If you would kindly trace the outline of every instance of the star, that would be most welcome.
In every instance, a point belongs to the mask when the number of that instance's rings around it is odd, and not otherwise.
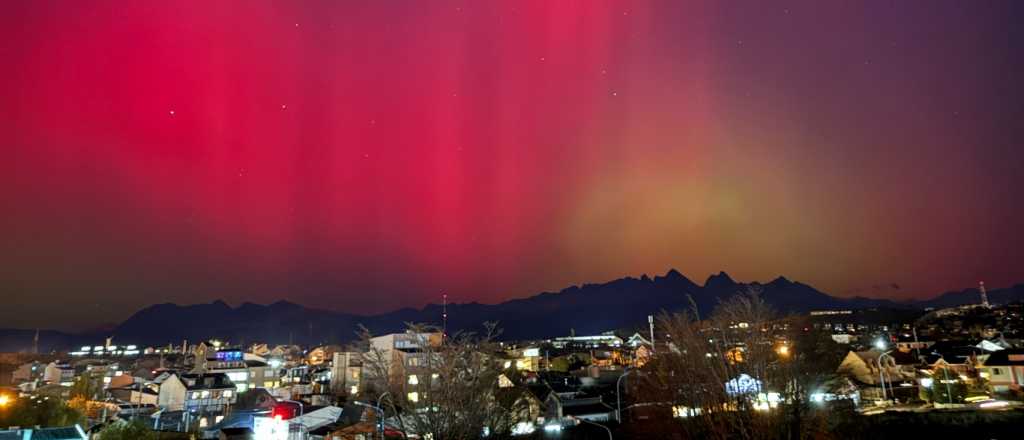
[[[169,113],[170,116],[174,116],[175,115],[175,111],[174,110],[170,110]]]
[[[285,110],[287,109],[287,105],[283,104],[281,106],[281,110]]]

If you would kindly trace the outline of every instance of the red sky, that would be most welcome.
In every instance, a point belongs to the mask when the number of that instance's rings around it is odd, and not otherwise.
[[[781,274],[836,295],[864,294],[909,299],[972,286],[981,278],[994,287],[1024,281],[1024,210],[1020,201],[1024,104],[1020,3],[951,1],[827,3],[813,2],[338,2],[114,2],[84,1],[11,2],[0,6],[0,155],[0,294],[4,299],[4,326],[76,328],[122,319],[141,306],[157,302],[269,302],[283,298],[313,306],[353,312],[376,312],[437,301],[443,291],[456,301],[494,302],[576,284],[677,269],[699,282],[722,269],[740,280],[767,280]]]

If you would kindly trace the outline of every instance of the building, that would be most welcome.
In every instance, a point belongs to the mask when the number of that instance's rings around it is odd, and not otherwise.
[[[549,342],[556,348],[596,348],[604,346],[613,347],[619,347],[623,345],[623,340],[609,331],[600,335],[582,336],[575,336],[559,337]]]
[[[187,390],[187,388],[176,373],[165,372],[153,380],[158,388],[158,392],[157,405],[167,411],[182,411],[184,408]]]
[[[12,372],[12,385],[19,385],[26,382],[31,382],[42,378],[46,365],[37,361],[33,361],[21,365]]]
[[[412,377],[406,378],[406,371],[427,365],[425,348],[441,346],[442,340],[442,333],[438,332],[426,333],[405,332],[392,334],[370,338],[370,359],[364,357],[364,361],[380,361],[385,363],[392,381],[398,382],[411,381],[418,381],[418,378]],[[373,372],[367,370],[368,374]]]
[[[1017,391],[1021,390],[1024,383],[1024,349],[1003,349],[995,352],[989,355],[980,369],[983,376],[987,376],[987,378],[994,391],[998,392]]]
[[[332,360],[335,353],[342,351],[341,347],[334,345],[325,345],[314,348],[308,352],[306,360],[309,365],[320,365]]]
[[[358,394],[360,387],[360,382],[363,362],[361,353],[353,352],[334,352],[331,369],[331,388],[336,393]]]
[[[590,397],[583,397],[577,394],[569,393],[557,393],[552,391],[545,400],[545,419],[552,421],[572,417],[593,422],[606,422],[613,420],[615,411],[612,407],[603,402],[600,396]]]
[[[126,403],[137,405],[150,405],[157,406],[159,401],[159,391],[142,383],[132,383],[124,386],[108,388],[108,393],[114,398]]]
[[[75,377],[75,370],[73,366],[67,363],[54,361],[50,363],[45,367],[43,375],[43,381],[52,384],[56,384],[64,386],[70,386],[73,384]]]
[[[225,373],[208,373],[204,374],[187,374],[180,377],[186,388],[184,403],[184,410],[191,420],[195,420],[199,428],[203,429],[220,422],[231,405],[235,404],[237,397],[237,387]]]
[[[224,349],[214,352],[207,357],[203,368],[198,367],[193,371],[197,373],[222,373],[228,376],[236,386],[239,393],[252,388],[267,388],[272,389],[281,385],[277,370],[267,363],[262,357],[249,353],[245,353],[239,349]]]

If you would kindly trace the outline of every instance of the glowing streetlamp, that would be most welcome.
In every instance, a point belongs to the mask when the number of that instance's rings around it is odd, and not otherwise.
[[[788,357],[790,353],[790,349],[789,349],[788,345],[780,345],[776,350],[779,355],[783,357]]]

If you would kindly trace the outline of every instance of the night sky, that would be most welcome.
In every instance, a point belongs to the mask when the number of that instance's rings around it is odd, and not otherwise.
[[[0,4],[0,317],[4,327],[83,328],[120,320],[144,305],[160,302],[271,302],[282,298],[320,308],[367,313],[440,301],[442,291],[458,302],[495,302],[577,284],[677,269],[698,282],[721,269],[744,281],[787,276],[832,294],[911,298],[975,286],[979,279],[994,288],[1024,281],[1024,29],[1024,1],[693,2],[507,1],[116,2],[35,0]]]

